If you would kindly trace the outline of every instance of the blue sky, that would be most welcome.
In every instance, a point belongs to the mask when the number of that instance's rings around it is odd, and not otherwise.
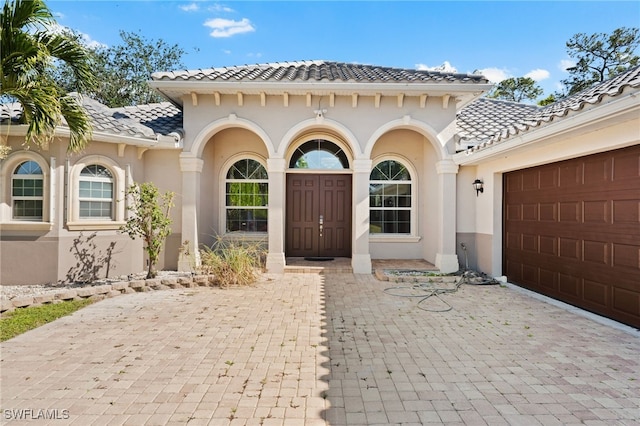
[[[569,59],[564,43],[577,33],[609,33],[619,27],[640,27],[640,1],[531,1],[471,1],[392,1],[158,1],[51,1],[47,3],[56,16],[58,23],[84,34],[88,42],[111,45],[120,43],[119,30],[138,32],[150,39],[161,39],[170,44],[177,44],[187,52],[183,59],[187,69],[192,69],[272,62],[320,59],[406,68],[431,68],[445,65],[446,70],[467,73],[479,70],[494,82],[509,77],[532,76],[548,95],[557,89],[559,81],[567,76],[563,70]]]

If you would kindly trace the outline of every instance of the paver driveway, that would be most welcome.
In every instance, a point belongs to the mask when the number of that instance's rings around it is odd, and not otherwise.
[[[2,423],[16,424],[266,424],[465,424],[470,425],[639,424],[640,412],[640,336],[609,327],[502,286],[462,286],[457,293],[441,296],[454,308],[447,312],[429,312],[418,308],[416,299],[392,296],[383,291],[390,283],[378,281],[372,276],[291,274],[275,276],[253,288],[171,290],[125,295],[97,303],[77,313],[3,343],[1,358]],[[432,298],[422,307],[437,310],[444,306]],[[23,420],[49,416],[58,420]]]

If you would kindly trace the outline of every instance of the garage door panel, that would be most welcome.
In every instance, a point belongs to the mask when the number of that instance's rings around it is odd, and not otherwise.
[[[539,203],[539,213],[540,221],[554,222],[557,221],[557,203]]]
[[[580,290],[579,279],[573,275],[559,274],[558,279],[559,277],[558,289],[560,294],[566,296],[568,300],[575,301],[579,300]]]
[[[558,245],[556,237],[544,235],[539,235],[539,252],[542,254],[554,256],[554,257],[558,255],[558,249],[557,251]]]
[[[541,169],[539,172],[539,189],[544,189],[555,188],[558,184],[557,180],[558,180],[558,168],[549,168],[547,169]]]
[[[640,273],[640,245],[622,244],[613,244],[613,258],[612,262],[614,266],[629,269],[631,273]]]
[[[559,212],[560,210],[559,218],[560,222],[565,222],[574,223],[581,222],[581,203],[577,201],[572,201],[568,202],[561,202],[559,206]]]
[[[606,200],[596,200],[592,201],[585,201],[583,205],[583,221],[586,223],[601,224],[605,224],[610,223],[609,215],[610,209],[610,203]]]
[[[521,263],[515,260],[508,260],[505,265],[505,272],[507,276],[511,277],[516,282],[520,283],[522,279],[521,267]]]
[[[513,204],[515,205],[510,205],[507,210],[507,216],[508,220],[513,221],[518,221],[522,220],[522,206],[519,204]]]
[[[522,175],[520,174],[513,174],[515,175],[507,176],[506,178],[505,187],[508,192],[512,193],[516,193],[522,191]]]
[[[584,300],[588,303],[592,305],[596,305],[602,309],[606,309],[609,305],[608,295],[609,293],[609,288],[607,285],[597,282],[584,279],[583,290]]]
[[[611,166],[612,158],[596,158],[596,159],[585,161],[584,166],[584,184],[590,187],[607,184],[611,179]]]
[[[640,200],[612,200],[613,210],[613,223],[627,223],[636,224],[640,223]]]
[[[560,167],[559,172],[560,177],[558,186],[561,188],[574,188],[582,184],[582,164],[566,164]]]
[[[617,181],[629,179],[636,179],[640,178],[640,153],[630,153],[626,155],[615,156],[613,160],[614,167],[613,174],[613,180]]]
[[[537,235],[527,234],[523,234],[522,237],[522,250],[531,252],[538,253],[538,237]]]
[[[543,268],[539,268],[539,273],[540,285],[545,288],[549,292],[555,294],[558,292],[558,272]]]
[[[506,236],[506,248],[509,249],[514,249],[519,250],[522,248],[521,245],[521,235],[520,233],[512,232],[508,232]]]
[[[523,204],[522,207],[522,220],[527,221],[537,221],[538,219],[538,205],[529,203],[530,204]]]
[[[523,191],[537,190],[539,187],[539,173],[536,169],[523,173],[522,182],[522,187]]]
[[[580,241],[574,238],[565,237],[561,237],[559,240],[559,258],[566,261],[571,260],[576,260],[580,259]]]
[[[508,279],[517,284],[640,328],[640,144],[636,146],[505,174],[503,262]]]
[[[536,284],[539,282],[538,267],[526,264],[522,264],[522,279],[524,283],[529,284]]]
[[[614,288],[613,293],[613,310],[621,314],[627,315],[633,318],[640,316],[640,295],[636,292],[625,289],[618,288]]]
[[[583,260],[586,262],[590,262],[599,264],[603,266],[607,266],[611,265],[609,243],[601,241],[595,241],[583,240]]]

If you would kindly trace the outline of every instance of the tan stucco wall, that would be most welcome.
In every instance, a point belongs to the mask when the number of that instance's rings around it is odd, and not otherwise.
[[[130,180],[142,181],[147,180],[153,181],[163,190],[179,191],[181,187],[178,157],[179,151],[146,151],[139,160],[137,147],[127,146],[119,157],[118,144],[112,143],[92,142],[82,153],[66,153],[66,140],[57,138],[45,150],[32,146],[28,149],[45,163],[45,184],[48,203],[45,207],[48,225],[34,223],[16,223],[11,218],[11,176],[16,158],[24,152],[23,137],[18,136],[7,139],[12,149],[8,158],[0,162],[2,170],[2,181],[0,185],[0,285],[43,284],[66,281],[71,277],[79,278],[80,272],[91,262],[98,263],[98,278],[113,277],[144,271],[146,264],[141,241],[132,239],[115,229],[99,229],[91,226],[83,227],[81,222],[77,222],[78,229],[70,230],[68,224],[71,220],[71,204],[69,191],[73,188],[67,181],[75,165],[89,158],[95,159],[106,158],[119,170],[122,189],[126,188]],[[174,226],[175,233],[169,239],[166,261],[162,258],[159,267],[166,268],[175,267],[180,238],[179,227]],[[121,200],[114,206],[121,209],[122,221],[127,213]],[[78,254],[84,248],[87,254],[83,257]],[[179,207],[173,212],[180,213]],[[153,163],[152,167],[144,166]]]
[[[199,241],[201,245],[211,246],[217,237],[225,234],[223,209],[225,204],[224,196],[225,178],[227,170],[234,162],[246,157],[257,158],[266,168],[266,161],[268,154],[265,144],[256,134],[248,130],[239,128],[229,128],[216,133],[207,143],[203,152],[203,168],[201,176],[199,227],[200,232]]]
[[[438,188],[438,180],[435,164],[438,159],[432,144],[422,135],[412,130],[393,130],[381,136],[372,150],[373,167],[378,161],[388,158],[394,158],[406,163],[412,173],[413,195],[412,201],[415,205],[413,238],[402,242],[402,235],[392,242],[372,235],[370,246],[372,259],[407,258],[426,259],[434,263],[437,247],[437,227],[438,229],[436,196]]]
[[[185,122],[185,150],[191,150],[199,135],[215,122],[228,120],[232,113],[236,119],[253,124],[269,138],[270,150],[281,153],[286,151],[285,144],[290,143],[295,129],[303,123],[311,120],[313,126],[316,115],[315,110],[324,109],[324,122],[315,123],[317,128],[330,127],[346,130],[353,140],[347,138],[360,152],[364,151],[367,144],[378,129],[395,120],[401,120],[407,116],[427,124],[428,128],[436,135],[446,129],[455,118],[455,107],[453,99],[446,109],[442,109],[442,97],[429,97],[424,108],[420,108],[418,97],[407,97],[403,102],[403,107],[398,107],[396,97],[382,97],[379,108],[375,108],[373,96],[360,96],[354,109],[352,96],[336,96],[334,107],[329,106],[329,96],[312,96],[311,105],[307,107],[306,96],[289,96],[288,106],[284,107],[283,96],[266,96],[266,105],[261,107],[259,95],[244,95],[243,105],[239,107],[237,96],[221,95],[220,105],[217,106],[213,95],[198,95],[198,102],[195,107],[189,98],[185,98],[184,106]]]

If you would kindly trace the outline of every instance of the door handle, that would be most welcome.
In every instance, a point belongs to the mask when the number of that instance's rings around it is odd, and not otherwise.
[[[324,236],[323,235],[323,215],[320,215],[319,218],[319,227],[320,237]]]

